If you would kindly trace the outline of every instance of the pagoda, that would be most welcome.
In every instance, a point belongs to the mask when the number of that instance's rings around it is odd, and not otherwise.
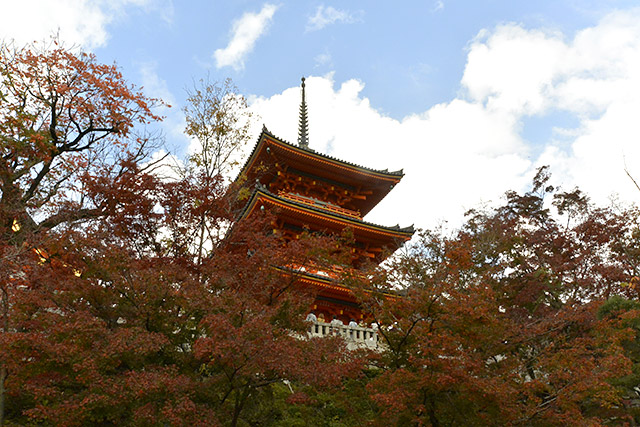
[[[275,136],[264,127],[254,148],[240,173],[252,192],[239,218],[250,217],[258,209],[272,209],[276,214],[275,229],[288,240],[295,239],[304,231],[339,235],[347,228],[352,231],[351,258],[351,267],[357,268],[367,260],[379,263],[413,236],[413,227],[387,227],[364,221],[363,217],[375,207],[400,181],[403,176],[402,170],[393,172],[366,168],[319,153],[309,147],[307,108],[305,96],[305,79],[302,77],[302,98],[300,111],[298,145],[290,144]],[[346,323],[351,319],[362,320],[364,315],[351,289],[340,282],[338,272],[342,270],[342,266],[335,266],[330,273],[307,267],[299,272],[298,280],[302,285],[313,287],[317,296],[311,309],[317,316],[329,319],[336,317]]]

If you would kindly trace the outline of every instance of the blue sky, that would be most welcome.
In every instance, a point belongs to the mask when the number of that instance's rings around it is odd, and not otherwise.
[[[640,195],[624,173],[624,163],[640,178],[640,11],[633,1],[599,0],[512,1],[503,0],[353,1],[265,1],[77,0],[1,0],[0,37],[21,43],[42,39],[57,30],[63,40],[95,52],[101,62],[118,62],[126,78],[173,105],[163,125],[169,146],[179,158],[196,144],[182,134],[185,88],[208,73],[214,81],[231,77],[260,117],[255,136],[263,122],[275,134],[295,143],[300,76],[307,75],[311,148],[374,168],[405,169],[406,178],[367,219],[386,224],[432,226],[443,220],[458,224],[464,211],[481,203],[496,202],[507,189],[525,189],[536,167],[550,163],[556,183],[569,190],[577,185],[589,192],[598,203],[608,203],[612,193],[624,201],[635,201]]]

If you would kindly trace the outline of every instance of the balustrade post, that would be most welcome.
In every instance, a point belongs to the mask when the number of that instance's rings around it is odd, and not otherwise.
[[[309,331],[309,336],[313,336],[324,337],[329,335],[334,336],[340,335],[346,342],[350,348],[361,346],[365,346],[371,348],[377,348],[379,340],[375,329],[357,326],[339,325],[331,325],[330,323],[318,322],[312,322]]]

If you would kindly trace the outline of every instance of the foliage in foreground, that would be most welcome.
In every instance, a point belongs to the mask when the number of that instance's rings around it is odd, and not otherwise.
[[[0,59],[0,145],[2,157],[0,165],[0,289],[2,293],[0,421],[15,424],[83,425],[211,425],[244,423],[264,396],[285,379],[326,389],[359,371],[360,361],[336,340],[298,340],[305,330],[304,315],[314,296],[295,287],[295,275],[283,276],[272,267],[299,264],[303,258],[323,262],[324,248],[334,248],[331,238],[307,238],[287,246],[275,235],[264,232],[272,220],[267,216],[233,225],[237,205],[220,175],[210,167],[217,153],[216,135],[227,136],[227,128],[214,126],[194,165],[181,171],[175,179],[163,182],[151,173],[155,165],[148,157],[154,148],[148,138],[132,135],[133,125],[159,119],[150,112],[152,101],[127,84],[115,67],[99,65],[94,57],[57,47],[13,49],[4,44]],[[200,101],[199,106],[215,100],[215,96]]]
[[[235,224],[237,195],[220,176],[247,136],[241,116],[227,118],[216,115],[228,106],[235,115],[244,104],[241,98],[227,96],[231,87],[194,89],[188,132],[201,140],[202,149],[173,181],[159,181],[147,156],[154,148],[150,138],[133,135],[134,125],[159,119],[149,109],[154,103],[125,82],[115,67],[101,65],[91,56],[56,47],[15,49],[5,44],[0,51],[0,356],[0,424],[19,425],[396,425],[585,425],[638,423],[638,382],[640,378],[640,303],[637,290],[640,236],[636,209],[594,208],[579,190],[563,192],[550,187],[547,168],[541,168],[528,194],[507,193],[505,205],[491,210],[470,212],[463,227],[451,236],[437,230],[422,233],[418,241],[386,266],[349,278],[376,324],[384,346],[377,353],[348,352],[338,339],[304,340],[304,315],[314,295],[296,286],[296,275],[284,276],[272,266],[336,262],[336,240],[312,235],[286,245],[270,229],[269,215]],[[227,124],[241,126],[231,139]],[[402,296],[389,299],[388,291]]]
[[[384,302],[374,295],[364,299],[369,310],[382,327],[380,333],[387,346],[377,362],[381,373],[366,386],[379,410],[376,422],[396,424],[455,425],[583,425],[632,422],[635,393],[630,375],[637,370],[637,291],[635,287],[640,243],[636,210],[595,209],[578,189],[569,192],[553,191],[546,168],[539,169],[531,191],[525,194],[507,193],[505,205],[488,211],[469,211],[466,224],[451,237],[437,232],[423,232],[419,242],[395,261],[371,284],[381,291],[401,287],[406,297]],[[627,303],[613,306],[611,297]],[[548,204],[560,211],[552,216]]]

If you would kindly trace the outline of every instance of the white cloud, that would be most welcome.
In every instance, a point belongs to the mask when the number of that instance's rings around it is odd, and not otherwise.
[[[330,53],[328,52],[324,52],[320,54],[319,54],[314,57],[315,67],[317,67],[331,65],[332,61],[332,57]]]
[[[546,109],[551,101],[548,96],[554,78],[561,66],[561,59],[569,53],[559,34],[549,33],[539,30],[528,31],[514,24],[499,27],[493,32],[483,31],[470,46],[467,65],[463,76],[462,83],[474,101],[486,102],[488,108],[508,111],[519,114],[532,114],[539,113]]]
[[[640,124],[636,117],[640,107],[640,9],[608,14],[596,25],[578,32],[573,39],[567,41],[562,34],[536,30],[527,30],[515,24],[498,27],[494,31],[483,34],[471,44],[467,64],[462,82],[473,102],[483,103],[488,110],[500,111],[519,122],[531,115],[543,116],[557,110],[577,117],[579,125],[574,129],[558,131],[566,136],[560,141],[549,140],[536,164],[550,164],[559,181],[567,186],[579,185],[602,203],[615,191],[628,200],[638,200],[637,191],[624,173],[623,156],[627,158],[630,168],[640,173]]]
[[[406,177],[370,215],[367,219],[384,224],[431,226],[444,219],[457,226],[464,210],[475,207],[482,201],[498,201],[507,189],[525,190],[537,166],[551,164],[554,182],[568,188],[578,185],[600,203],[607,203],[610,195],[617,192],[625,200],[638,200],[640,195],[624,172],[624,158],[636,179],[640,175],[640,10],[611,13],[594,26],[580,31],[570,40],[560,33],[538,29],[526,29],[516,24],[503,25],[482,33],[470,43],[460,96],[398,121],[384,115],[362,96],[363,82],[352,78],[337,87],[332,74],[306,79],[311,148],[365,166],[391,170],[404,168]],[[295,142],[300,89],[295,86],[269,98],[253,98],[252,105],[272,132],[291,142]],[[574,117],[577,125],[568,129],[549,124],[551,139],[542,146],[533,146],[526,139],[525,120],[531,117],[546,117],[557,112]]]
[[[84,0],[22,0],[3,2],[0,18],[0,38],[7,40],[13,39],[18,45],[47,39],[54,34],[58,34],[63,41],[71,45],[79,45],[88,50],[105,45],[109,37],[108,26],[116,19],[125,15],[128,9],[132,7],[141,7],[148,11],[155,10],[159,11],[164,20],[170,21],[172,12],[172,3],[168,0],[102,0],[98,1]]]
[[[435,12],[439,11],[444,9],[444,2],[441,0],[437,0],[435,3],[433,8],[432,11]]]
[[[160,98],[166,105],[158,108],[153,112],[165,118],[160,124],[161,128],[173,145],[178,146],[184,146],[189,144],[191,140],[183,133],[186,126],[185,118],[180,108],[174,95],[170,91],[166,82],[158,73],[157,68],[157,64],[153,62],[145,62],[138,65],[142,86],[146,95],[153,98]]]
[[[355,14],[344,10],[339,10],[329,6],[320,5],[313,16],[310,16],[307,22],[306,31],[314,31],[319,30],[329,25],[340,22],[341,23],[353,23],[361,20],[360,16],[362,13]]]
[[[159,98],[169,105],[175,105],[175,97],[168,88],[166,82],[157,73],[157,64],[154,62],[146,62],[139,64],[139,70],[141,77],[142,85],[147,95],[155,98]],[[165,109],[163,113],[168,112]]]
[[[233,22],[229,44],[223,49],[218,49],[213,53],[217,68],[221,68],[226,66],[230,66],[237,70],[243,70],[246,57],[253,49],[256,42],[265,32],[279,6],[266,3],[258,13],[247,12],[239,19]]]

